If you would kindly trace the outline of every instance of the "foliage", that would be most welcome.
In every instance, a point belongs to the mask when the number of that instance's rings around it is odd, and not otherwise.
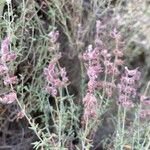
[[[101,149],[122,150],[126,149],[147,150],[150,148],[149,124],[150,108],[150,97],[149,92],[150,82],[144,82],[149,80],[149,38],[148,30],[149,24],[148,19],[149,9],[149,2],[146,0],[135,3],[135,0],[131,1],[117,0],[104,0],[100,1],[96,0],[39,0],[8,0],[0,2],[0,35],[1,39],[0,60],[0,143],[0,149],[11,149],[26,150],[30,149],[53,150],[96,150]],[[141,36],[145,37],[140,40]],[[146,74],[143,73],[146,69]]]

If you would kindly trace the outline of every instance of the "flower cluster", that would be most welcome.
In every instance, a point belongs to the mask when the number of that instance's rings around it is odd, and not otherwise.
[[[94,117],[95,119],[96,115],[96,110],[97,104],[97,100],[93,93],[91,93],[87,92],[86,96],[83,98],[83,102],[85,110],[84,108],[84,114],[83,118],[84,116],[84,121],[87,121],[90,117]]]
[[[96,112],[97,102],[96,98],[94,94],[94,91],[97,87],[97,80],[99,73],[103,72],[102,71],[102,68],[99,62],[99,55],[100,57],[99,49],[95,48],[94,50],[92,47],[92,45],[89,45],[88,50],[83,54],[83,58],[86,62],[87,70],[87,74],[89,78],[87,94],[86,95],[83,99],[84,109],[85,107],[84,112],[84,116],[83,116],[85,121],[87,121],[90,117],[94,117],[96,116]]]
[[[104,72],[105,74],[106,79],[105,80],[101,86],[102,86],[104,90],[106,95],[108,98],[112,97],[113,93],[113,89],[117,88],[116,87],[115,83],[115,79],[116,79],[118,75],[119,77],[120,72],[118,68],[123,65],[124,61],[122,60],[123,54],[123,53],[120,47],[119,48],[121,41],[121,36],[117,31],[115,28],[110,34],[112,39],[113,38],[115,41],[115,46],[114,51],[113,49],[111,54],[107,49],[103,49],[101,52],[101,55],[103,62],[105,70]],[[114,60],[113,58],[114,56]],[[108,79],[110,80],[107,80]]]
[[[120,72],[118,68],[118,67],[123,65],[123,63],[124,63],[122,59],[123,55],[123,53],[120,46],[121,46],[121,36],[117,31],[115,28],[110,34],[111,38],[113,38],[115,41],[115,46],[114,50],[111,51],[105,48],[105,46],[101,40],[100,41],[101,35],[101,33],[105,27],[100,21],[97,21],[96,25],[96,29],[95,44],[98,50],[99,48],[100,52],[100,57],[101,63],[103,67],[103,72],[104,80],[103,82],[99,82],[99,88],[100,86],[103,90],[103,94],[109,98],[112,97],[113,93],[113,90],[116,88],[115,83],[115,79],[118,75],[119,77]]]
[[[10,40],[7,36],[2,42],[1,46],[1,50],[0,67],[0,74],[3,78],[5,87],[6,86],[11,86],[11,90],[13,90],[7,94],[6,94],[2,97],[0,97],[0,102],[4,104],[9,104],[14,102],[17,98],[17,97],[16,93],[12,87],[12,85],[16,84],[17,82],[17,77],[15,76],[10,75],[9,70],[8,64],[6,63],[12,62],[16,59],[17,55],[14,53],[9,51]]]
[[[15,92],[11,92],[7,94],[2,97],[0,97],[0,102],[3,104],[10,104],[14,102],[17,98],[17,96]]]
[[[53,60],[51,60],[47,68],[44,68],[44,74],[46,79],[48,83],[46,87],[45,88],[46,92],[50,94],[55,97],[58,93],[57,89],[60,87],[65,87],[68,83],[69,79],[68,81],[67,74],[65,68],[60,67],[58,64],[58,59],[60,59],[61,55],[55,56],[57,55],[55,55]],[[49,35],[51,41],[54,45],[52,46],[54,47],[59,36],[59,32],[57,31],[53,32],[52,31]]]
[[[120,71],[119,73],[118,67],[122,65],[123,63],[122,59],[123,55],[123,52],[120,50],[119,45],[121,41],[120,35],[115,29],[111,34],[111,36],[114,40],[115,38],[115,44],[116,46],[112,53],[107,49],[106,49],[104,44],[101,39],[102,31],[104,30],[105,26],[106,25],[102,25],[101,21],[98,20],[96,23],[96,33],[94,42],[95,44],[95,48],[92,47],[92,45],[90,45],[83,55],[83,58],[85,62],[85,66],[87,70],[87,74],[89,79],[88,86],[87,94],[83,100],[83,105],[84,103],[85,109],[84,118],[92,117],[95,111],[95,115],[96,113],[96,102],[93,102],[94,100],[96,101],[96,98],[94,98],[94,90],[97,88],[103,89],[103,93],[102,97],[107,96],[108,98],[112,97],[114,87],[115,88],[116,88],[115,81],[114,83],[114,78],[119,75]],[[90,103],[91,100],[92,102],[90,107],[85,103]],[[99,81],[100,77],[103,81]],[[89,111],[89,113],[86,112]]]
[[[53,96],[57,96],[57,90],[59,87],[63,87],[67,85],[68,83],[68,78],[66,76],[66,72],[65,68],[61,68],[60,66],[60,71],[57,70],[57,64],[56,60],[54,61],[52,60],[49,64],[49,66],[48,67],[44,69],[44,74],[46,79],[48,83],[48,84],[45,89],[47,92]]]
[[[83,54],[83,58],[86,62],[86,64],[85,64],[87,68],[87,74],[89,78],[88,87],[88,91],[91,93],[93,93],[96,87],[97,87],[97,83],[96,81],[98,77],[99,73],[103,72],[102,71],[102,68],[99,62],[100,52],[99,54],[99,49],[96,48],[92,49],[92,45],[89,45],[88,50]]]
[[[1,47],[1,56],[2,54],[1,58],[1,62],[5,63],[6,62],[14,61],[16,59],[17,55],[14,53],[9,51],[10,40],[7,36],[3,41]]]
[[[133,70],[129,70],[126,66],[125,69],[125,73],[121,78],[121,80],[119,84],[118,83],[119,97],[119,101],[118,99],[119,105],[120,103],[123,107],[130,108],[134,107],[134,105],[132,101],[132,98],[136,98],[135,97],[137,94],[137,80],[138,82],[140,78],[140,74],[141,74],[138,70],[138,68],[137,68]]]

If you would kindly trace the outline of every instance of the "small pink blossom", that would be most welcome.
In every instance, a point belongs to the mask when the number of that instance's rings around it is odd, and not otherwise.
[[[137,82],[140,78],[140,73],[137,69],[137,68],[133,70],[129,70],[126,66],[125,69],[125,75],[122,75],[121,80],[119,81],[122,81],[118,84],[119,98],[119,102],[122,106],[130,108],[134,106],[133,102],[130,100],[131,98],[136,96],[137,94]]]
[[[89,66],[88,70],[87,71],[87,75],[90,77],[88,78],[92,78],[96,79],[97,78],[99,73],[102,72],[102,68],[101,68],[100,64],[96,66]]]
[[[109,60],[110,62],[111,56],[111,55],[108,51],[107,49],[103,49],[102,51],[101,49],[101,54],[104,58],[105,60]]]
[[[69,81],[67,75],[65,68],[60,68],[60,74],[62,78],[62,82],[65,83],[67,83]]]
[[[123,93],[125,93],[129,95],[135,96],[136,94],[136,89],[135,88],[130,86],[125,86],[124,84],[124,87],[119,87],[120,85],[117,86],[121,89],[119,91]]]
[[[122,102],[121,105],[126,108],[133,108],[134,107],[134,103],[133,102],[128,100],[129,101]]]
[[[118,33],[116,28],[113,28],[115,29],[111,32],[110,36],[115,39],[120,39],[121,37],[119,33]]]
[[[17,96],[15,92],[11,92],[11,93],[5,95],[4,97],[0,98],[0,102],[4,104],[10,104],[14,102],[16,99],[17,101]]]
[[[134,69],[135,70],[130,70],[126,67],[125,66],[125,71],[126,77],[127,75],[130,79],[131,77],[135,79],[134,80],[138,81],[140,78],[141,74],[138,70],[138,68]]]
[[[140,96],[140,100],[142,103],[145,99],[149,98],[147,96],[143,95]]]
[[[59,87],[67,85],[68,80],[69,81],[66,75],[67,74],[65,68],[60,68],[60,72],[59,72],[55,69],[56,65],[56,63],[52,62],[50,62],[48,68],[44,68],[44,74],[47,81],[53,86],[58,88]],[[62,80],[60,78],[59,80],[59,75],[61,76]]]
[[[7,66],[6,62],[13,61],[16,59],[17,55],[15,53],[9,52],[10,39],[7,36],[3,41],[1,47],[1,51],[0,66],[0,75],[3,75],[4,83],[5,85],[9,85],[16,84],[17,82],[17,77],[15,76],[10,77],[9,74],[9,68]],[[7,94],[0,98],[0,102],[4,104],[10,104],[14,102],[16,99],[17,101],[17,96],[16,92],[11,92]]]
[[[83,99],[83,104],[87,107],[89,107],[93,105],[96,105],[97,101],[95,96],[93,94],[89,93],[87,93],[85,97]]]
[[[60,70],[59,70],[55,67],[57,67],[58,56],[57,58],[55,58],[52,60],[50,62],[47,68],[44,68],[44,75],[46,79],[46,80],[48,83],[46,87],[45,86],[45,91],[53,96],[57,96],[58,91],[56,90],[61,87],[66,87],[64,86],[68,85],[69,78],[68,80],[67,74],[65,68],[63,68],[59,67]]]
[[[126,95],[122,94],[120,95],[119,96],[119,103],[125,102],[129,100],[129,97]]]
[[[105,90],[106,94],[108,97],[109,98],[111,98],[113,94],[112,88],[106,88]]]
[[[50,86],[46,86],[45,89],[45,91],[55,97],[56,95],[57,97],[57,89],[54,87]]]
[[[89,93],[87,93],[85,97],[83,99],[84,109],[85,107],[84,112],[84,113],[83,117],[85,121],[86,121],[92,117],[95,117],[97,115],[96,110],[97,106],[97,102],[96,98],[93,94]]]
[[[92,50],[91,48],[93,47],[88,47],[88,49],[83,55],[83,59],[87,61],[92,60],[98,59],[98,57],[100,53],[99,54],[99,49],[95,48]]]
[[[93,80],[94,79],[90,79],[88,83],[88,90],[91,94],[97,87],[97,81]]]
[[[8,71],[8,70],[7,66],[6,66],[2,64],[0,64],[0,75],[3,75],[7,73]]]
[[[125,77],[127,76],[123,77],[122,76],[121,81],[122,83],[130,85],[134,85],[135,84],[135,80],[133,78]]]
[[[145,117],[150,116],[150,110],[141,110],[140,114],[141,118],[147,118]]]
[[[105,92],[108,97],[108,98],[112,97],[113,93],[113,89],[117,87],[116,86],[114,83],[108,82],[102,82],[102,86],[104,90],[105,88]]]
[[[150,97],[142,95],[140,98],[141,103],[145,105],[150,105]]]
[[[109,88],[107,87],[115,88],[116,87],[115,83],[109,82],[103,82],[103,88]]]
[[[9,85],[16,84],[18,80],[17,81],[17,76],[12,76],[14,77],[5,77],[4,79],[4,83],[5,85]]]
[[[1,58],[2,61],[5,62],[10,62],[16,60],[17,56],[15,53],[5,53],[7,54],[3,54]]]
[[[107,49],[103,49],[101,52],[101,54],[104,58],[108,53],[108,50]]]
[[[54,86],[58,88],[61,87],[63,87],[61,86],[65,84],[58,78],[56,79],[55,79],[51,82]]]
[[[115,74],[113,75],[118,75],[119,73],[119,71],[115,65],[114,67],[114,64],[112,62],[108,61],[104,61],[104,64],[106,68],[105,73],[110,75]]]
[[[2,42],[1,47],[1,51],[2,55],[5,54],[9,53],[9,47],[10,41],[9,37],[6,37]]]
[[[57,65],[53,62],[50,62],[48,68],[44,68],[44,74],[46,78],[49,83],[54,83],[55,79],[59,78],[58,77],[58,75],[55,70],[55,65]]]
[[[24,118],[25,114],[26,113],[22,110],[23,111],[18,112],[17,116],[16,120],[17,118],[17,121],[20,119]]]

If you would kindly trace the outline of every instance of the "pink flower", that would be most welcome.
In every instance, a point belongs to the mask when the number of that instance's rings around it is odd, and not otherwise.
[[[108,97],[109,98],[111,98],[113,93],[112,88],[106,88],[105,90],[106,94]]]
[[[122,94],[120,95],[119,96],[119,103],[125,102],[128,101],[129,97],[126,95]]]
[[[142,95],[140,99],[141,103],[145,105],[150,105],[150,97],[149,97]]]
[[[50,86],[46,86],[45,89],[45,91],[55,97],[56,95],[57,97],[57,89],[54,87]]]
[[[119,69],[118,71],[117,67],[115,67],[113,63],[109,61],[104,61],[104,64],[107,69],[105,71],[106,74],[113,75],[111,74],[118,75],[119,73]]]
[[[57,91],[58,93],[57,89],[61,87],[63,87],[67,85],[69,80],[68,81],[67,74],[65,68],[61,68],[60,66],[60,71],[56,69],[57,63],[57,59],[53,59],[49,64],[47,68],[44,68],[44,74],[46,79],[48,83],[48,84],[45,89],[47,93],[51,94],[53,96],[57,96]]]
[[[15,92],[11,92],[11,93],[5,95],[4,97],[0,98],[0,102],[4,104],[10,104],[14,102],[16,99],[17,101],[17,96]]]
[[[105,92],[108,97],[108,98],[112,97],[114,87],[115,89],[116,87],[117,86],[113,83],[109,82],[103,82],[102,85],[103,89],[105,89]]]
[[[7,36],[2,42],[1,47],[1,51],[2,55],[5,54],[9,53],[9,48],[10,40]]]
[[[103,71],[101,66],[99,62],[100,56],[100,49],[97,47],[93,49],[92,46],[93,45],[89,45],[88,49],[86,51],[83,55],[83,59],[86,61],[85,65],[87,65],[87,74],[89,78],[87,93],[85,97],[83,99],[84,109],[84,113],[83,117],[85,121],[86,121],[92,117],[96,117],[97,113],[96,114],[97,102],[96,97],[95,97],[93,93],[94,93],[94,91],[97,87],[97,83],[96,79],[98,78],[100,72],[101,73]],[[98,29],[99,27],[98,28],[99,25],[97,24]]]
[[[104,58],[108,53],[108,50],[107,49],[103,49],[101,52],[101,54]]]
[[[9,85],[16,84],[18,80],[17,81],[17,76],[12,76],[14,77],[5,77],[4,79],[4,83],[5,85]]]
[[[0,75],[3,75],[7,73],[8,71],[8,70],[7,66],[0,64]]]
[[[119,103],[123,106],[129,108],[133,107],[134,105],[132,101],[130,100],[131,98],[136,96],[137,94],[137,82],[140,78],[140,73],[137,69],[137,68],[133,70],[129,70],[126,66],[125,69],[125,75],[122,76],[120,81],[122,82],[118,84],[119,96]]]
[[[129,70],[126,66],[125,68],[125,72],[126,76],[128,76],[130,79],[131,77],[135,79],[134,80],[138,81],[140,78],[141,73],[137,70],[139,69],[137,68],[133,70]]]
[[[17,77],[15,76],[10,77],[9,74],[9,69],[6,64],[6,62],[13,61],[16,59],[17,55],[14,53],[9,52],[10,39],[7,36],[3,41],[1,47],[1,55],[2,55],[0,59],[0,75],[6,75],[2,77],[4,78],[4,83],[5,85],[9,85],[16,84],[17,82]],[[4,104],[10,104],[14,102],[16,99],[17,101],[17,96],[15,92],[10,92],[12,93],[9,93],[0,98],[0,102],[2,102]]]
[[[4,62],[14,61],[16,59],[17,55],[14,53],[9,52],[10,39],[7,37],[3,40],[1,47],[1,55],[2,53],[1,61]]]
[[[130,85],[134,85],[135,84],[135,80],[133,78],[125,77],[127,76],[123,77],[122,76],[121,81],[122,83]]]
[[[55,78],[52,82],[53,85],[58,88],[61,87],[63,87],[61,86],[65,84],[58,78],[56,80]]]
[[[147,118],[145,117],[150,116],[150,110],[141,110],[140,114],[141,118]]]
[[[5,53],[7,54],[3,54],[1,58],[2,61],[5,62],[10,62],[16,60],[17,56],[15,53]]]
[[[65,68],[61,68],[60,70],[60,74],[62,78],[62,81],[64,84],[68,82],[69,81],[67,75]]]
[[[115,39],[120,39],[120,37],[121,37],[119,33],[118,33],[116,28],[113,28],[115,29],[111,32],[110,36]]]
[[[87,93],[85,97],[83,99],[84,109],[85,107],[84,112],[84,113],[83,117],[85,121],[86,121],[92,117],[96,117],[97,113],[96,112],[97,106],[97,102],[96,98],[93,94],[89,93]]]
[[[143,95],[141,95],[140,100],[142,102],[148,98],[147,96]]]
[[[88,86],[88,90],[87,91],[91,93],[93,93],[96,87],[97,87],[97,83],[96,79],[98,78],[100,72],[101,73],[103,70],[99,62],[100,51],[99,51],[100,49],[96,47],[96,48],[93,49],[91,44],[90,46],[89,44],[88,50],[86,50],[86,51],[83,55],[83,59],[87,61],[86,63],[85,61],[85,65],[87,65],[87,74],[89,78]]]
[[[136,89],[134,87],[122,85],[122,87],[120,87],[121,85],[120,84],[118,85],[119,91],[119,92],[128,94],[129,95],[135,96],[136,94]]]
[[[22,110],[23,111],[18,112],[17,116],[17,120],[21,119],[25,116],[25,112]]]
[[[88,83],[88,90],[91,94],[97,87],[97,81],[93,80],[94,79],[90,79]]]
[[[129,101],[126,101],[122,102],[122,106],[126,108],[133,108],[134,107],[134,103],[133,102],[128,100]]]
[[[100,55],[99,50],[100,49],[96,48],[92,49],[91,45],[89,45],[88,49],[83,55],[83,59],[87,61],[92,60],[98,59],[99,55]]]
[[[55,70],[55,65],[57,65],[53,62],[50,62],[48,68],[44,68],[44,74],[46,78],[49,83],[54,83],[54,80],[58,78],[58,76]]]
[[[83,104],[87,107],[89,107],[93,105],[96,105],[97,101],[95,96],[93,94],[89,93],[87,93],[85,97],[83,99]]]
[[[95,80],[98,76],[98,75],[102,70],[100,65],[96,65],[98,66],[89,66],[88,71],[87,69],[87,74],[89,77],[90,78],[94,78]]]

